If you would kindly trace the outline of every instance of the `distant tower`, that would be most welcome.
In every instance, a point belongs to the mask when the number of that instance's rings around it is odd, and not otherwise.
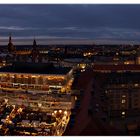
[[[33,47],[35,50],[37,46],[36,41],[34,38],[33,43]]]
[[[11,34],[9,37],[8,50],[9,53],[14,53],[15,52],[15,48],[12,42]]]
[[[39,54],[39,50],[37,48],[37,44],[35,38],[33,42],[33,47],[31,53],[32,62],[38,62]]]

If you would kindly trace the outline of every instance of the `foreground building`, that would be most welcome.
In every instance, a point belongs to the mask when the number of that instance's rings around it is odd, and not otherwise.
[[[128,118],[130,117],[139,116],[140,114],[140,104],[139,100],[140,94],[139,95],[140,89],[140,81],[138,77],[138,74],[140,74],[140,73],[135,74],[136,73],[130,73],[126,72],[128,73],[118,74],[113,74],[109,75],[112,77],[108,78],[108,81],[105,86],[105,94],[108,99],[109,99],[108,101],[109,107],[108,105],[109,117],[113,118],[120,117],[124,117]]]
[[[23,104],[26,106],[34,106],[34,107],[38,106],[42,106],[42,108],[44,108],[48,105],[49,105],[50,100],[52,103],[53,101],[58,99],[60,104],[60,97],[58,97],[58,93],[59,94],[63,95],[64,99],[61,99],[63,106],[66,106],[65,102],[67,102],[69,106],[71,102],[69,95],[67,94],[71,92],[71,86],[73,79],[72,73],[72,69],[70,68],[58,67],[54,67],[53,64],[46,64],[40,63],[42,64],[36,63],[14,63],[10,66],[2,67],[0,70],[0,89],[1,93],[0,97],[1,99],[8,98],[10,99],[9,102],[17,104]],[[56,99],[55,97],[53,98],[51,94],[56,95]],[[43,105],[38,104],[42,101]],[[55,103],[57,107],[58,107],[56,103]],[[50,96],[50,98],[47,97]],[[24,98],[24,103],[23,101]],[[60,106],[59,109],[61,108]]]
[[[102,86],[102,90],[100,92],[100,96],[103,106],[102,108],[106,115],[106,118],[111,122],[109,123],[113,124],[120,129],[124,131],[130,129],[134,131],[139,127],[140,127],[140,123],[139,119],[140,115],[140,76],[139,78],[140,72],[140,65],[95,65],[93,71],[99,75],[105,80],[100,81],[100,86]]]

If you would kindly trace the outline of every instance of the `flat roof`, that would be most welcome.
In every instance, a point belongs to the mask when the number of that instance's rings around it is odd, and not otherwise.
[[[5,72],[18,73],[22,73],[37,74],[52,74],[65,75],[73,68],[69,67],[57,67],[55,66],[51,63],[36,63],[20,62],[16,63],[18,62],[16,62],[9,66],[7,66],[0,68],[0,72]]]
[[[112,71],[117,71],[121,70],[126,71],[140,71],[140,65],[133,64],[123,65],[125,64],[113,65],[101,65],[95,64],[93,68],[93,70],[97,70],[100,71],[98,70]]]

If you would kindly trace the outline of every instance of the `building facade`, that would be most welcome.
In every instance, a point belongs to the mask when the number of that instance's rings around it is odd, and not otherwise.
[[[104,82],[102,92],[107,104],[106,107],[108,117],[113,118],[121,118],[119,117],[128,118],[138,116],[140,116],[140,76],[139,78],[140,72],[140,66],[138,65],[132,65],[128,64],[130,65],[94,65],[93,71],[95,72],[102,73],[106,81]]]
[[[48,64],[28,63],[22,63],[18,64],[14,64],[11,66],[2,67],[0,70],[0,98],[3,99],[9,99],[10,103],[13,104],[15,103],[20,105],[23,104],[26,106],[38,107],[40,106],[45,109],[47,106],[49,109],[59,108],[63,109],[64,108],[68,105],[69,107],[67,108],[70,108],[71,100],[69,94],[70,96],[71,87],[73,79],[72,72],[73,70],[70,68],[63,68],[55,67],[51,64],[46,65]],[[52,108],[51,107],[49,108],[49,105],[52,105]],[[62,97],[60,96],[58,95],[62,95]]]

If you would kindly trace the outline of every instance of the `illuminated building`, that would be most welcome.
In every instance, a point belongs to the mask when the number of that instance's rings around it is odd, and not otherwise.
[[[16,50],[15,53],[16,57],[16,61],[27,62],[34,62],[32,63],[42,62],[42,58],[40,54],[40,52],[37,45],[36,41],[34,38],[33,43],[32,50]]]
[[[39,63],[23,63],[19,62],[21,63],[13,63],[13,65],[9,66],[2,67],[0,70],[0,80],[1,98],[16,99],[17,97],[16,103],[20,102],[19,104],[21,104],[20,99],[24,99],[25,96],[24,105],[28,106],[28,104],[31,98],[31,100],[35,98],[35,101],[38,106],[38,101],[41,101],[47,99],[47,94],[52,93],[57,95],[58,94],[65,94],[70,93],[71,89],[71,85],[73,80],[72,73],[72,69],[70,68],[58,67],[54,67],[52,63],[47,64]],[[70,105],[70,99],[68,95],[68,100],[66,100],[69,105]],[[62,100],[62,104],[65,104],[65,101]],[[57,108],[59,107],[58,105]]]
[[[86,59],[74,58],[70,58],[68,59],[63,59],[65,60],[61,61],[61,65],[67,67],[73,67],[75,70],[77,68],[84,69],[88,66],[91,66],[91,61]]]
[[[7,56],[8,56],[10,57],[6,59],[7,63],[11,63],[16,61],[20,62],[18,61],[23,62],[42,62],[42,55],[41,57],[40,52],[38,48],[36,47],[38,47],[35,38],[33,41],[33,45],[32,50],[26,49],[22,49],[22,50],[17,48],[17,49],[15,48],[12,42],[12,38],[10,34],[9,39],[8,48],[8,52]],[[13,56],[10,56],[11,55]]]
[[[65,89],[66,92],[68,88],[67,85],[71,79],[72,77],[72,69],[70,68],[58,67],[54,67],[53,64],[50,63],[50,64],[24,63],[15,63],[11,66],[4,67],[0,69],[0,79],[3,84],[6,83],[7,85],[10,84],[9,88],[10,87],[13,86],[14,88],[14,83],[18,87],[22,89],[31,89],[42,90],[44,89],[46,91],[50,90],[52,88],[61,90],[64,89]]]

